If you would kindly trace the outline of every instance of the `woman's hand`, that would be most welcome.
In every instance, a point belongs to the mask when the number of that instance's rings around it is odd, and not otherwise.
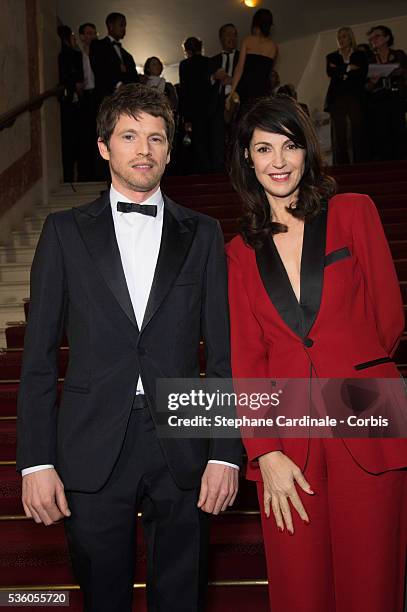
[[[289,500],[303,521],[309,524],[309,519],[304,507],[297,492],[295,482],[308,494],[313,495],[314,493],[297,465],[288,457],[280,451],[274,451],[259,457],[259,464],[262,476],[264,487],[264,510],[267,517],[270,517],[270,502],[278,529],[284,532],[284,523],[290,533],[294,533],[293,524]]]
[[[231,99],[231,94],[229,94],[226,99],[225,102],[225,107],[226,111],[230,111],[231,103],[232,97]]]
[[[241,101],[237,92],[232,90],[230,94],[228,96],[225,101],[225,107],[226,111],[230,111],[232,103],[238,104]]]

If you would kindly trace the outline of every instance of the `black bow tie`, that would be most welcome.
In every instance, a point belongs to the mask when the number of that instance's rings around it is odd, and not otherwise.
[[[157,213],[157,205],[142,205],[134,203],[126,202],[120,202],[120,200],[117,204],[117,210],[120,212],[127,213],[136,212],[145,215],[149,216],[156,217]]]
[[[113,42],[112,40],[112,44],[118,46],[118,47],[122,47],[122,44],[118,41],[114,40]]]

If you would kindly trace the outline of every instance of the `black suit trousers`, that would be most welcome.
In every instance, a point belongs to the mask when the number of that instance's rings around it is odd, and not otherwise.
[[[332,101],[330,109],[333,158],[333,164],[343,164],[356,163],[366,161],[367,157],[365,114],[366,109],[362,100],[356,96],[348,95],[350,96],[339,96]]]
[[[78,181],[92,181],[96,180],[95,171],[95,161],[99,154],[97,146],[96,121],[97,108],[96,95],[94,90],[85,90],[82,95],[80,105],[80,138],[78,156]]]
[[[225,161],[225,149],[226,127],[224,119],[225,103],[225,94],[219,93],[217,97],[217,103],[215,107],[209,123],[210,127],[210,147],[211,169],[216,172],[224,171]]]
[[[207,556],[209,529],[209,517],[197,507],[198,489],[181,490],[175,483],[168,469],[148,408],[136,397],[135,408],[131,412],[123,447],[107,483],[97,493],[66,492],[72,516],[64,522],[74,571],[84,594],[84,612],[131,612],[132,604],[136,541],[136,517],[139,510],[142,514],[142,521],[147,547],[147,599],[149,612],[197,612],[204,609],[204,600],[207,582]]]

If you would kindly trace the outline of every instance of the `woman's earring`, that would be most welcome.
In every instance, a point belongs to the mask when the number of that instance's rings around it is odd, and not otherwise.
[[[248,163],[249,166],[252,170],[254,167],[254,166],[249,157],[248,153],[246,154],[245,155],[245,159],[246,163]]]

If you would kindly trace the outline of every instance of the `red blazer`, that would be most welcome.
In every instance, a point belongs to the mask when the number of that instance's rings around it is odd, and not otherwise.
[[[229,296],[231,320],[232,364],[233,376],[237,378],[304,378],[309,376],[311,363],[316,376],[323,378],[360,377],[394,378],[400,376],[392,358],[404,328],[404,319],[400,290],[389,247],[375,206],[368,196],[357,194],[341,194],[333,197],[313,221],[305,224],[301,269],[301,296],[299,305],[272,238],[258,251],[248,247],[239,235],[227,245],[229,272]],[[344,439],[345,444],[357,463],[367,471],[377,473],[407,466],[407,439]],[[309,439],[263,439],[243,439],[249,459],[248,478],[261,480],[257,457],[273,450],[282,450],[303,470],[306,464]]]

